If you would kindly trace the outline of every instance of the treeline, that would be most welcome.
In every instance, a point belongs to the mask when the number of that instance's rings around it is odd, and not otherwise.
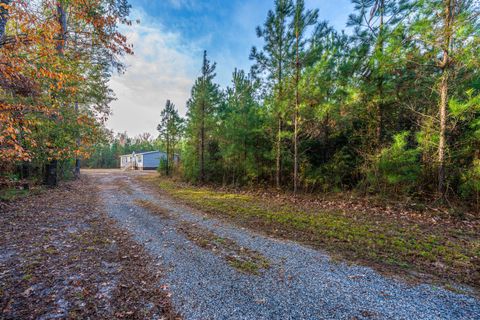
[[[88,157],[97,141],[104,136],[103,122],[110,113],[109,104],[114,98],[113,92],[107,85],[112,73],[123,68],[122,63],[118,60],[120,56],[133,53],[125,37],[118,30],[120,24],[131,24],[127,19],[130,8],[126,0],[71,1],[67,0],[28,1],[23,0],[0,0],[0,183],[16,180],[39,180],[51,186],[56,185],[58,175],[79,176],[80,158]]]
[[[221,183],[231,185],[268,184],[293,190],[320,191],[359,190],[370,193],[382,193],[390,195],[447,196],[479,201],[480,187],[480,9],[477,1],[435,0],[354,0],[355,10],[350,16],[346,32],[335,31],[327,22],[318,21],[318,10],[306,10],[304,1],[276,0],[263,25],[257,28],[257,36],[263,40],[262,48],[252,48],[250,57],[255,64],[250,72],[234,70],[230,87],[223,91],[215,82],[215,63],[210,63],[205,52],[201,73],[192,89],[188,107],[182,156],[183,174],[189,181]]]
[[[100,140],[93,146],[94,152],[86,159],[82,162],[82,167],[87,168],[107,168],[111,169],[120,167],[120,156],[139,152],[145,152],[164,149],[163,143],[158,139],[154,139],[149,133],[145,133],[132,138],[127,135],[127,133],[122,133],[114,134],[111,132],[107,132],[105,139]]]
[[[173,173],[180,174],[179,161],[175,161],[179,155],[181,147],[180,145],[184,130],[184,120],[180,117],[174,104],[168,99],[166,104],[160,115],[160,122],[157,127],[159,134],[155,139],[150,133],[144,133],[132,138],[128,136],[126,132],[117,134],[116,135],[112,132],[106,132],[105,139],[100,140],[93,146],[95,151],[90,156],[82,165],[87,168],[120,168],[120,156],[135,153],[161,150],[167,154],[166,159],[160,163],[158,170],[161,174],[169,175]]]

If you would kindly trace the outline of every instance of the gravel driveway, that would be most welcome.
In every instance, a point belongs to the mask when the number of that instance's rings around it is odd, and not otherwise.
[[[110,172],[89,172],[90,176],[97,181],[109,215],[132,233],[137,241],[145,246],[152,256],[156,257],[166,271],[164,280],[169,286],[164,288],[172,293],[174,307],[187,319],[480,319],[480,300],[470,296],[456,293],[430,285],[411,285],[381,275],[368,267],[352,266],[332,261],[327,254],[293,242],[273,239],[228,224],[208,217],[197,211],[176,202],[167,196],[151,190],[133,178],[136,173]],[[256,269],[250,261],[243,263],[242,255],[266,262]],[[238,256],[242,264],[232,262],[231,258]],[[196,233],[190,234],[191,230],[202,231],[206,238]],[[241,269],[246,266],[252,269]]]

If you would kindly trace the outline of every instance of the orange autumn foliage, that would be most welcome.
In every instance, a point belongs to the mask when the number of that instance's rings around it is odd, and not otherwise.
[[[50,0],[35,2],[24,0],[13,0],[9,4],[1,3],[1,8],[7,11],[8,22],[5,34],[0,40],[0,165],[42,158],[46,160],[57,159],[66,159],[78,156],[88,157],[90,148],[101,133],[100,126],[90,105],[86,104],[78,111],[73,111],[73,105],[87,94],[85,88],[89,86],[88,70],[92,69],[99,58],[94,56],[94,51],[103,53],[105,61],[117,61],[120,55],[134,53],[125,36],[116,31],[119,23],[128,23],[125,17],[117,11],[111,1],[93,0],[74,1]],[[68,26],[66,33],[62,35],[62,26],[59,20],[58,11],[59,4],[67,8]],[[81,141],[80,146],[75,143],[74,134]],[[63,49],[60,55],[59,46]]]

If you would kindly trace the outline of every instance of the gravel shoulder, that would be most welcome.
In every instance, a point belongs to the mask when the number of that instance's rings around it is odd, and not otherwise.
[[[369,268],[335,262],[324,252],[306,247],[295,242],[273,239],[210,217],[197,210],[187,207],[139,182],[134,176],[143,173],[125,173],[117,171],[93,171],[86,173],[99,184],[107,213],[120,225],[132,233],[137,242],[143,244],[149,254],[157,258],[164,270],[165,290],[171,291],[174,308],[186,319],[415,319],[480,319],[480,301],[471,295],[457,293],[427,284],[409,284],[400,280],[383,276]]]

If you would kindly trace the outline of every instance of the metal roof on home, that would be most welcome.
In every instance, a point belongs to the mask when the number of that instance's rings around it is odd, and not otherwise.
[[[135,152],[135,155],[142,155],[156,153],[165,153],[162,151],[148,151],[146,152],[138,152],[140,153]],[[131,154],[120,155],[120,157],[126,156],[130,156],[134,153],[129,153]]]

